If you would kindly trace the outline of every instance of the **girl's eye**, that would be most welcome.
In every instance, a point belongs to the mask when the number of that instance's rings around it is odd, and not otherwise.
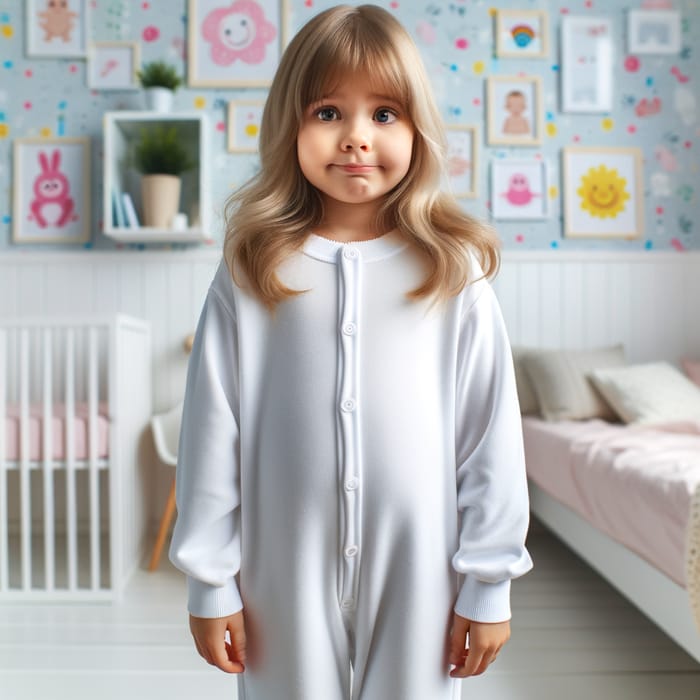
[[[375,117],[378,122],[383,123],[391,123],[397,119],[397,115],[391,110],[386,108],[381,108],[375,113]]]
[[[316,114],[321,121],[332,121],[339,118],[338,112],[335,108],[331,107],[322,107],[316,111]]]

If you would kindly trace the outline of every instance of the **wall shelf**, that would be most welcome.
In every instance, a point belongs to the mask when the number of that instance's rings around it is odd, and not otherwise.
[[[106,236],[125,243],[204,243],[212,239],[209,219],[211,209],[208,177],[209,171],[208,116],[203,112],[166,113],[143,111],[114,111],[105,113],[103,122],[104,138],[103,182],[103,231]],[[115,200],[122,206],[121,197],[123,193],[129,193],[140,222],[144,219],[141,195],[141,174],[130,164],[133,148],[143,129],[151,128],[157,125],[172,126],[177,129],[179,141],[185,145],[196,164],[193,169],[182,174],[182,181],[179,211],[187,215],[189,227],[182,230],[156,228],[141,226],[137,228],[119,224],[115,210]]]

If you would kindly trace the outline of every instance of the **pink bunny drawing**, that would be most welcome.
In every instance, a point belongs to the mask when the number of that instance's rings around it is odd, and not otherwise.
[[[38,158],[42,171],[36,178],[33,184],[34,198],[30,205],[31,212],[39,227],[46,228],[48,224],[45,214],[41,210],[48,205],[60,207],[60,213],[56,221],[51,223],[58,227],[62,227],[70,220],[74,213],[74,202],[69,193],[70,185],[67,177],[59,170],[61,158],[60,150],[56,149],[52,153],[50,165],[45,152],[39,152]],[[76,215],[72,220],[78,220]]]

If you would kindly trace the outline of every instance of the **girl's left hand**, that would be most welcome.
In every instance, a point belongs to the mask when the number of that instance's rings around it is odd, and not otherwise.
[[[457,667],[450,671],[450,676],[456,678],[462,678],[483,673],[496,658],[501,648],[510,637],[510,622],[485,623],[473,621],[459,616],[455,612],[452,625],[449,662]],[[467,632],[469,636],[469,647],[465,649]]]

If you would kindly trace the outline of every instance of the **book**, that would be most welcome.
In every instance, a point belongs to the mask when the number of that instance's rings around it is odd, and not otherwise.
[[[127,223],[129,228],[138,228],[140,225],[139,221],[131,196],[127,193],[122,193],[122,196]]]
[[[117,191],[113,189],[112,194],[113,220],[113,225],[119,228],[126,227],[126,222],[124,210],[122,205],[122,201]]]

